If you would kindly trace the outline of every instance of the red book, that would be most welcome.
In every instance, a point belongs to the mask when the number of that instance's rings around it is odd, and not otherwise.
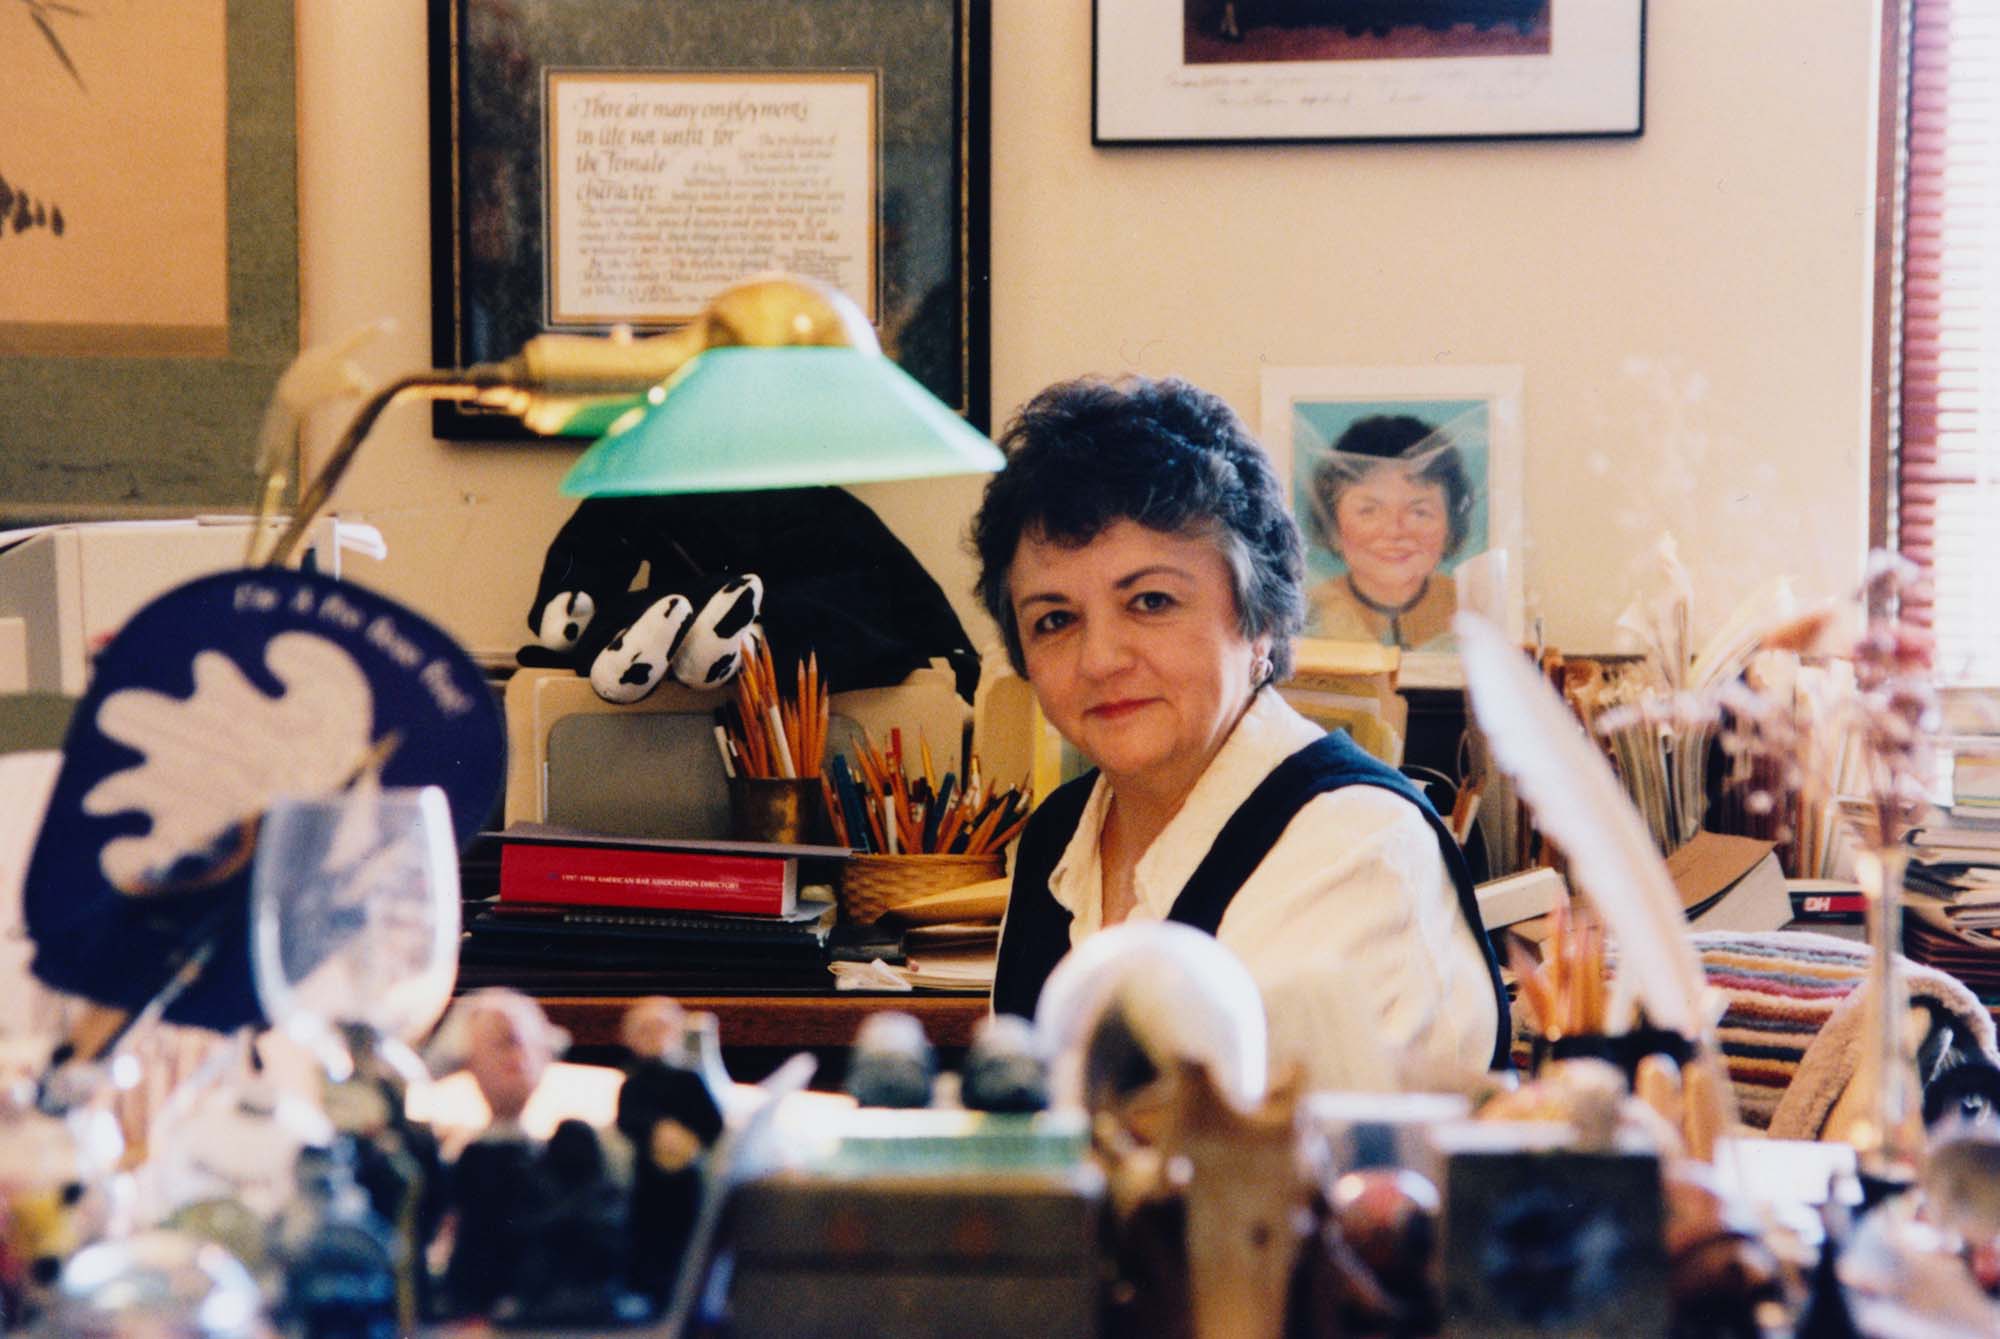
[[[797,906],[798,848],[741,843],[656,841],[647,839],[598,838],[548,831],[524,833],[510,829],[502,838],[498,897],[505,902],[696,911],[756,915],[786,915]]]
[[[1865,895],[1858,892],[1796,894],[1793,899],[1796,917],[1801,918],[1813,918],[1860,917],[1865,913],[1867,904]]]

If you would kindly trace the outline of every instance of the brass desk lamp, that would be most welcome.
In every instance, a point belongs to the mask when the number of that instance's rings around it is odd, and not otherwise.
[[[694,321],[672,333],[639,339],[621,331],[606,337],[551,334],[534,337],[506,361],[408,375],[376,391],[357,412],[318,475],[304,487],[290,525],[249,557],[253,563],[283,563],[290,557],[384,409],[404,395],[456,400],[513,414],[538,432],[604,433],[562,480],[561,492],[580,497],[750,490],[992,472],[1004,463],[997,447],[882,354],[872,329],[855,304],[831,287],[793,275],[762,275],[741,282],[720,293]],[[260,520],[272,514],[287,483],[280,462],[268,463],[260,488]]]

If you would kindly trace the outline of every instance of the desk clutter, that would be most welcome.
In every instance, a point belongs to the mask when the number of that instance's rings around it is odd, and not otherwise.
[[[814,652],[780,667],[769,642],[751,633],[725,701],[710,693],[610,710],[701,721],[700,749],[678,752],[675,773],[646,783],[687,792],[712,787],[728,811],[710,816],[663,800],[651,824],[635,814],[591,828],[533,818],[552,805],[557,770],[551,753],[540,807],[518,756],[511,763],[506,827],[483,835],[469,854],[460,984],[520,986],[541,993],[611,997],[661,990],[791,992],[934,990],[983,993],[989,983],[1006,893],[1005,847],[1017,836],[1030,806],[1026,789],[992,783],[962,729],[970,716],[935,711],[939,688],[928,679],[861,694],[837,693]],[[528,669],[509,681],[506,704],[517,741],[554,737],[573,720],[601,720],[604,704],[579,680]],[[946,678],[942,693],[963,711]]]
[[[547,1333],[796,1334],[911,1336],[1019,1334],[1024,1315],[1054,1336],[1709,1335],[1816,1333],[1793,1323],[1833,1307],[1862,1325],[1909,1301],[1836,1284],[1820,1258],[1879,1259],[1878,1214],[1849,1226],[1856,1195],[1851,1148],[1718,1137],[1698,1160],[1674,1118],[1701,1105],[1678,1087],[1700,1071],[1657,1059],[1633,1096],[1616,1066],[1594,1057],[1549,1060],[1532,1083],[1465,1095],[1300,1093],[1267,1063],[1258,1031],[1202,960],[1221,946],[1179,926],[1131,926],[1069,979],[1055,978],[1038,1021],[1001,1018],[984,1027],[957,1073],[943,1072],[914,1018],[879,1012],[857,1034],[837,1090],[809,1091],[805,1056],[753,1087],[729,1080],[712,1019],[652,998],[628,1010],[622,1070],[558,1064],[562,1039],[527,996],[489,989],[462,998],[427,1049],[428,1073],[395,1044],[355,1037],[355,1072],[323,1090],[321,1124],[288,1107],[282,1144],[251,1135],[272,1120],[269,1091],[238,1065],[211,1066],[199,1099],[161,1113],[142,1164],[123,1171],[115,1141],[83,1107],[52,1116],[19,1093],[0,1112],[0,1184],[9,1198],[8,1331],[41,1334],[253,1333],[261,1315],[286,1334],[396,1332],[475,1319]],[[83,1188],[47,1235],[34,1207],[62,1175]],[[1147,1008],[1163,984],[1183,1005],[1171,1021]],[[243,1328],[203,1328],[197,1317],[235,1309]],[[139,1203],[164,1226],[119,1232]],[[61,1251],[60,1268],[35,1268],[20,1252]]]
[[[1017,830],[1028,806],[1017,789],[987,794],[973,759],[973,782],[961,796],[952,776],[904,778],[893,735],[890,754],[857,765],[865,771],[875,827],[899,827],[915,850],[886,854],[799,843],[606,836],[528,822],[481,836],[466,865],[481,872],[466,887],[460,984],[510,984],[547,992],[607,994],[751,983],[760,989],[987,989],[1007,894],[1004,853],[993,844]]]
[[[97,679],[74,713],[24,883],[37,977],[75,996],[60,1025],[0,1064],[0,1327],[33,1336],[386,1335],[508,1326],[554,1333],[984,1335],[1326,1337],[1989,1335],[2000,1329],[2000,1089],[1992,1020],[1956,980],[1907,965],[1891,942],[1910,841],[1908,746],[1922,713],[1908,644],[1885,636],[1852,647],[1863,705],[1863,753],[1884,766],[1858,860],[1873,942],[1688,935],[1688,914],[1729,898],[1770,853],[1702,857],[1726,872],[1676,885],[1631,787],[1518,647],[1476,620],[1460,620],[1469,688],[1496,764],[1595,911],[1552,916],[1541,959],[1518,962],[1528,1077],[1497,1073],[1465,1093],[1304,1093],[1270,1035],[1258,986],[1219,940],[1177,924],[1119,924],[1094,936],[1050,975],[1034,1020],[992,1018],[954,1072],[893,1000],[872,1012],[819,1092],[807,1053],[752,1086],[732,1081],[714,1017],[685,1011],[669,993],[752,975],[769,990],[979,988],[1005,895],[996,857],[1026,813],[1025,796],[985,779],[976,757],[939,769],[921,729],[835,746],[826,691],[810,655],[787,693],[761,647],[710,757],[745,781],[803,781],[844,843],[638,838],[514,824],[450,859],[490,811],[502,753],[492,702],[455,646],[408,611],[326,578],[267,570],[197,580],[138,613],[98,659]],[[565,1039],[532,992],[630,996],[619,1068],[564,1064]],[[138,1124],[114,1116],[145,1036],[164,1018],[207,1030],[192,1064]],[[856,859],[976,867],[863,902],[847,886]]]

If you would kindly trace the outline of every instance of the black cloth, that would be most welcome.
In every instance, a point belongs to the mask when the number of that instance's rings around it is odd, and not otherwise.
[[[1226,821],[1211,848],[1177,896],[1167,918],[1214,934],[1237,891],[1255,870],[1299,811],[1314,797],[1348,785],[1365,784],[1389,790],[1415,805],[1435,834],[1459,904],[1486,963],[1498,1013],[1492,1067],[1505,1069],[1509,1063],[1509,1009],[1492,944],[1483,929],[1472,880],[1458,847],[1435,810],[1409,779],[1363,750],[1343,733],[1333,732],[1299,750],[1279,764]],[[993,1010],[1032,1018],[1044,982],[1069,947],[1071,914],[1056,901],[1048,883],[1077,827],[1097,778],[1094,770],[1057,789],[1037,810],[1024,832],[1017,855],[1005,933],[1000,948],[993,994]]]
[[[823,680],[843,691],[898,684],[938,656],[949,662],[961,697],[971,703],[978,681],[979,657],[943,590],[922,564],[866,503],[837,487],[813,487],[746,492],[586,499],[551,541],[527,623],[538,630],[545,607],[562,591],[589,593],[598,613],[573,650],[558,653],[536,645],[522,646],[517,658],[525,666],[567,666],[586,676],[597,653],[639,613],[667,594],[711,590],[724,574],[756,573],[764,584],[762,624],[780,668],[816,652]],[[643,591],[630,590],[643,564],[647,573]]]

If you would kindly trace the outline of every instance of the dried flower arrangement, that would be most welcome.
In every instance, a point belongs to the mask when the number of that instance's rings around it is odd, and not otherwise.
[[[1756,775],[1755,759],[1779,759],[1782,769],[1749,797],[1756,807],[1780,810],[1810,824],[1825,808],[1825,798],[1858,787],[1858,800],[1843,811],[1855,825],[1855,873],[1868,899],[1871,1017],[1859,1081],[1872,1099],[1860,1124],[1848,1136],[1860,1152],[1864,1169],[1886,1179],[1911,1180],[1923,1153],[1924,1135],[1901,970],[1903,878],[1908,861],[1907,833],[1929,809],[1932,741],[1938,719],[1930,634],[1903,621],[1899,609],[1919,574],[1900,556],[1877,553],[1852,599],[1781,624],[1762,637],[1756,673],[1724,686],[1721,700],[1733,722],[1720,741],[1733,760],[1739,785]]]

